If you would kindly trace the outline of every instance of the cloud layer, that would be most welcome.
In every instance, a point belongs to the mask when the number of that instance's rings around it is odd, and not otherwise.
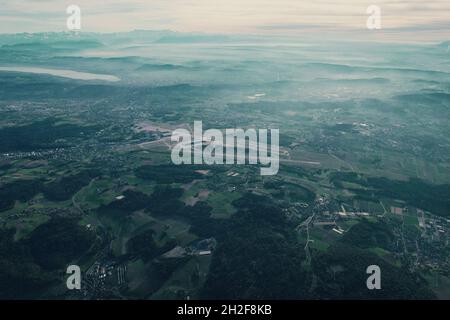
[[[137,29],[170,29],[175,31],[225,33],[272,33],[323,30],[347,31],[349,30],[365,30],[367,17],[366,10],[368,6],[374,4],[380,6],[382,13],[382,28],[389,31],[413,32],[435,32],[444,34],[450,30],[450,0],[275,0],[129,0],[125,1],[111,0],[96,1],[88,0],[20,0],[0,0],[0,33],[6,33],[66,30],[66,8],[73,3],[82,8],[82,23],[83,31],[105,32],[126,31]]]

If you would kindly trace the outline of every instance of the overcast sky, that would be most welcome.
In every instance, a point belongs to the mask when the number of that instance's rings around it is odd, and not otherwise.
[[[382,11],[382,28],[386,31],[397,31],[409,33],[420,33],[449,38],[450,30],[450,0],[129,0],[125,1],[111,0],[0,0],[0,33],[51,31],[66,31],[66,7],[71,4],[77,4],[82,10],[82,31],[108,32],[117,31],[127,31],[137,29],[168,29],[176,31],[194,31],[216,33],[282,33],[317,32],[317,30],[365,30],[367,17],[366,10],[369,5],[378,5]]]

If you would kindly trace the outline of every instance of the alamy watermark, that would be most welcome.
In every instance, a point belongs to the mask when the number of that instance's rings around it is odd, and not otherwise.
[[[254,165],[261,164],[260,174],[265,176],[277,174],[279,169],[279,129],[245,129],[225,129],[225,138],[222,130],[214,129],[209,129],[203,132],[203,126],[202,121],[194,121],[194,127],[193,134],[186,129],[177,129],[172,134],[171,140],[177,144],[172,148],[171,158],[173,163],[177,165],[186,164],[206,164],[210,165],[231,164],[236,164],[240,165],[249,164]]]
[[[381,270],[379,266],[377,265],[371,265],[367,267],[366,272],[368,274],[370,274],[366,282],[366,285],[369,290],[380,290],[381,288]]]
[[[66,281],[66,285],[69,290],[80,290],[81,288],[81,270],[79,266],[77,265],[71,265],[67,267],[66,273],[70,275],[67,279]]]
[[[69,30],[73,31],[77,31],[81,30],[81,9],[79,6],[75,5],[71,5],[67,7],[66,12],[69,16],[66,21],[66,25]]]
[[[367,8],[366,13],[370,15],[367,20],[366,25],[369,30],[377,30],[381,29],[381,8],[377,5],[371,5]]]

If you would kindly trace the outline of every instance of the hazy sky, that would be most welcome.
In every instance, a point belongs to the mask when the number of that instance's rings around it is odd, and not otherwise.
[[[138,29],[169,29],[177,31],[195,31],[217,33],[288,33],[315,32],[319,30],[365,30],[367,17],[366,10],[369,5],[378,5],[382,11],[382,27],[385,32],[399,31],[413,34],[420,33],[450,38],[450,0],[130,0],[126,1],[110,0],[0,0],[0,33],[51,31],[65,31],[67,18],[66,9],[69,4],[77,4],[82,9],[82,31],[96,31],[100,32],[123,31]]]

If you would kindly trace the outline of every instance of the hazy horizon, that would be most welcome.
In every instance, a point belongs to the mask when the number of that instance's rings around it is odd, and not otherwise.
[[[168,1],[154,0],[150,3],[142,0],[123,1],[111,0],[105,1],[100,4],[87,1],[24,0],[19,3],[6,0],[0,13],[0,34],[51,32],[65,31],[67,18],[66,9],[71,4],[79,5],[82,12],[82,32],[97,32],[101,33],[122,32],[137,30],[169,30],[179,32],[199,32],[211,34],[252,34],[322,36],[335,36],[378,39],[425,41],[437,41],[449,39],[450,29],[449,19],[450,13],[450,4],[446,1],[437,0],[426,3],[417,0],[399,1],[384,0],[375,2],[367,0],[359,1],[353,0],[333,1],[311,0],[307,1],[281,0],[276,3],[266,0],[229,1],[221,2],[214,0],[178,0]],[[367,30],[366,21],[369,16],[366,12],[369,5],[378,5],[381,9],[382,30]]]

